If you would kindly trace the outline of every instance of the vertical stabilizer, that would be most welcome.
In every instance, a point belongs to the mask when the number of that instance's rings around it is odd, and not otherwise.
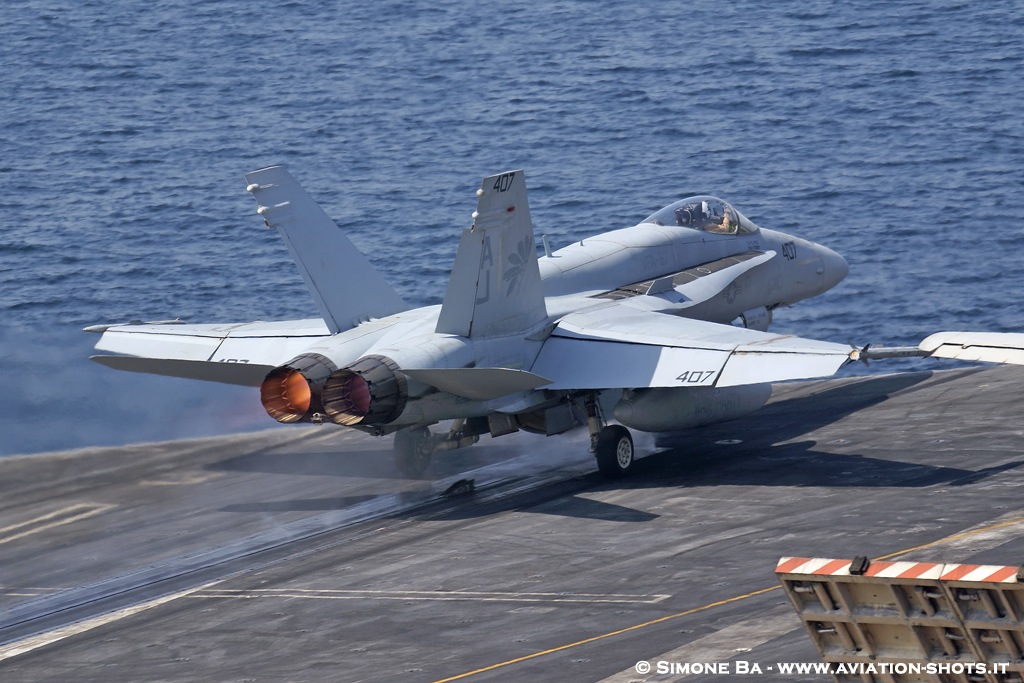
[[[526,331],[544,321],[547,317],[527,197],[524,172],[511,171],[485,178],[477,192],[478,203],[473,226],[463,232],[435,332],[477,338],[507,336]]]
[[[367,319],[383,317],[407,310],[408,306],[350,241],[336,224],[302,188],[282,166],[274,166],[246,174],[247,190],[253,194],[259,206],[258,211],[268,225],[277,229],[284,239],[330,331],[336,333],[350,329]]]

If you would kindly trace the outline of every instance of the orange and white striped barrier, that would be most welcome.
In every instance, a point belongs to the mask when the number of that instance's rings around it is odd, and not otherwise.
[[[947,564],[924,562],[896,562],[876,561],[871,563],[863,576],[872,577],[917,579],[922,578],[951,581],[1016,583],[1019,567],[995,565]],[[798,557],[782,557],[775,570],[777,574],[794,574],[844,576],[851,576],[850,567],[854,560]]]
[[[914,665],[927,674],[906,680],[946,681],[952,678],[927,675],[953,663],[974,667],[972,677],[963,680],[997,683],[1012,681],[1024,683],[1024,567],[1012,566],[900,561],[869,561],[865,556],[852,559],[782,557],[774,570],[823,660],[830,663]],[[865,677],[832,673],[837,682],[865,681]]]

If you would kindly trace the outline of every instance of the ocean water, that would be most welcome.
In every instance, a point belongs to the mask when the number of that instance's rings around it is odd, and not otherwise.
[[[114,372],[87,361],[95,337],[79,330],[90,323],[178,318],[194,322],[313,317],[315,308],[277,233],[263,229],[241,175],[262,166],[284,162],[410,303],[429,304],[441,299],[460,231],[468,223],[480,177],[513,167],[526,169],[535,226],[556,247],[597,232],[625,227],[684,195],[709,192],[729,200],[756,223],[821,241],[845,255],[852,267],[848,280],[822,297],[776,313],[776,329],[812,337],[861,344],[911,344],[940,329],[1021,330],[1024,307],[1024,5],[1017,1],[694,2],[459,2],[455,0],[385,0],[373,3],[146,0],[17,0],[0,13],[0,145],[0,379],[5,389],[0,424],[0,455],[270,427],[253,390]],[[873,372],[940,365],[900,362],[844,371]]]

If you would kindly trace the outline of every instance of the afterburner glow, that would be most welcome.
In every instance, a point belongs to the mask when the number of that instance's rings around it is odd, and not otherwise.
[[[312,399],[312,393],[309,383],[301,373],[291,368],[281,367],[269,373],[261,386],[261,403],[269,415],[280,422],[287,423],[300,421],[309,410]]]
[[[408,395],[405,380],[394,361],[382,356],[368,356],[347,367],[333,372],[323,385],[322,398],[324,409],[330,420],[338,424],[349,426],[360,424],[375,425],[390,423],[399,417],[404,409]]]

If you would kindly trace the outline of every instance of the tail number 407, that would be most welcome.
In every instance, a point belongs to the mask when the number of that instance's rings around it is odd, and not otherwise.
[[[717,373],[712,370],[706,371],[685,371],[676,378],[681,384],[696,385],[704,385],[710,382]]]
[[[498,176],[495,181],[492,189],[498,192],[505,192],[511,189],[515,175],[515,171]]]

